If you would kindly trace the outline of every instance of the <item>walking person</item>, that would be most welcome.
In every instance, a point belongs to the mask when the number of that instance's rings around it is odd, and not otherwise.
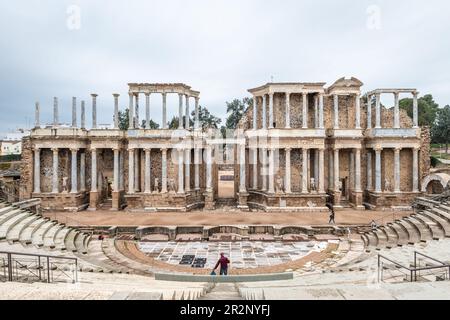
[[[334,208],[332,207],[329,209],[331,210],[329,218],[329,224],[335,224],[335,215]]]
[[[216,270],[219,265],[220,265],[220,275],[225,275],[225,277],[228,273],[228,265],[230,262],[230,260],[226,257],[225,257],[224,253],[221,253],[220,256],[221,256],[215,266],[213,270],[213,272]]]

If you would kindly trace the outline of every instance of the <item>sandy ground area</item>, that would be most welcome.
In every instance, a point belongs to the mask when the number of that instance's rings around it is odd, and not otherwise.
[[[221,210],[214,211],[197,211],[186,213],[173,212],[163,213],[159,213],[116,211],[85,211],[76,213],[64,212],[59,212],[45,213],[44,216],[54,219],[72,226],[150,226],[154,225],[187,226],[243,225],[305,225],[309,226],[320,225],[327,225],[329,220],[329,213],[275,213],[253,212],[232,212]],[[366,211],[347,210],[349,211],[337,211],[335,221],[337,225],[368,225],[372,220],[376,220],[379,225],[384,224],[412,213],[410,212]]]

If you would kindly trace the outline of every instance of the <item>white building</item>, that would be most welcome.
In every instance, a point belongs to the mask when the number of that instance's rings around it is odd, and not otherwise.
[[[2,139],[0,139],[0,156],[20,154],[22,153],[22,138],[25,136],[30,135],[30,131],[22,129],[20,129],[13,133],[9,133]]]

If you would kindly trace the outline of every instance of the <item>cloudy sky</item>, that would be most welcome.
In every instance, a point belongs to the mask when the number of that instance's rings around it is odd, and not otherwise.
[[[34,120],[34,103],[39,100],[42,110],[42,122],[51,122],[52,97],[59,97],[62,122],[70,122],[71,97],[85,100],[90,111],[90,93],[98,93],[99,123],[112,123],[113,93],[121,93],[120,105],[123,110],[128,103],[127,82],[184,82],[201,92],[201,103],[217,116],[225,117],[225,102],[248,95],[247,89],[271,81],[324,81],[329,85],[342,76],[354,76],[365,82],[364,91],[382,87],[417,87],[421,93],[432,93],[439,105],[450,104],[450,5],[448,1],[378,0],[319,0],[303,1],[245,0],[123,1],[103,0],[17,0],[0,2],[0,132],[5,133],[18,127],[31,126]],[[156,121],[160,121],[161,97],[154,95],[152,99],[152,113]],[[177,113],[177,96],[168,97],[169,117]]]

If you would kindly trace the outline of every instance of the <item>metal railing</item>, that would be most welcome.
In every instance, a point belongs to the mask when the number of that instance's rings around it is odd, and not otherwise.
[[[21,253],[15,252],[6,252],[0,251],[0,267],[3,271],[0,275],[0,281],[3,276],[4,281],[31,282],[44,282],[48,283],[57,282],[70,282],[74,283],[78,282],[78,262],[77,258],[34,254]]]
[[[436,270],[444,270],[439,273],[439,275],[444,275],[443,280],[450,280],[450,264],[443,262],[416,251],[414,253],[414,265],[411,267],[407,267],[393,260],[382,255],[378,254],[378,282],[382,282],[384,278],[384,273],[386,270],[390,271],[394,270],[389,268],[385,267],[383,261],[388,261],[396,267],[396,271],[407,270],[401,274],[406,275],[406,280],[410,282],[416,282],[421,279],[428,275],[436,275]],[[438,263],[441,265],[436,265],[421,267],[420,264],[420,259],[417,258],[420,256]]]

